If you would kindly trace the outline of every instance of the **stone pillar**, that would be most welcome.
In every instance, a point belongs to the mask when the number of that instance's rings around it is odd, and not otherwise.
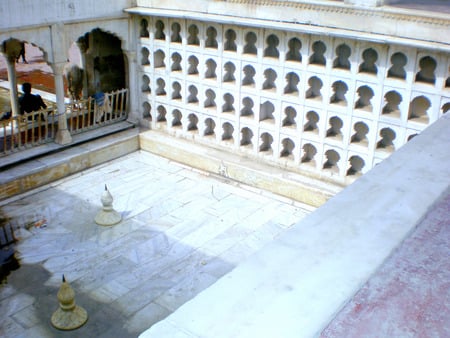
[[[134,51],[123,51],[127,58],[126,69],[126,74],[128,86],[128,100],[127,100],[129,116],[128,115],[128,120],[134,123],[139,122],[141,118],[138,106],[139,100],[138,79],[136,75],[137,73],[137,53]]]
[[[377,7],[382,6],[389,3],[389,0],[344,0],[345,5],[346,4],[362,6],[367,7]]]
[[[10,94],[11,108],[12,116],[18,116],[19,114],[18,92],[17,87],[17,81],[15,69],[15,63],[16,59],[15,55],[10,55],[6,54],[5,56],[6,60],[8,78],[10,89]]]
[[[52,67],[54,74],[55,87],[56,95],[57,106],[58,118],[58,130],[56,135],[55,142],[64,145],[72,142],[72,138],[68,130],[66,112],[65,106],[64,85],[63,78],[65,63],[53,63]]]

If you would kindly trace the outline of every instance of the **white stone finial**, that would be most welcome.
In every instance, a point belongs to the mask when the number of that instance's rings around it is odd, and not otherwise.
[[[120,214],[114,210],[112,204],[114,200],[105,183],[105,188],[104,192],[101,197],[101,201],[103,206],[101,211],[96,215],[95,220],[96,224],[107,226],[116,224],[120,222],[122,218]]]

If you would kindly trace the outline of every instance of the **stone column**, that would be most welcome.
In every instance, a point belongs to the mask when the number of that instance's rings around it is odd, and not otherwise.
[[[64,85],[63,79],[64,69],[65,63],[52,63],[52,67],[54,74],[55,87],[56,95],[57,106],[58,118],[58,130],[56,135],[55,142],[63,145],[71,143],[72,139],[69,131],[68,130],[66,112],[65,106]]]
[[[127,67],[126,72],[128,87],[128,101],[127,99],[128,109],[129,113],[128,120],[134,123],[139,122],[141,118],[138,106],[139,100],[138,79],[136,75],[137,73],[137,53],[134,51],[124,51],[127,59]]]
[[[344,0],[345,5],[346,4],[362,6],[367,7],[377,7],[382,6],[389,3],[389,0]]]
[[[10,88],[10,94],[11,108],[12,116],[18,116],[19,114],[18,92],[17,87],[17,81],[15,69],[15,65],[16,57],[15,55],[11,55],[5,54],[5,56],[7,68],[8,79]]]

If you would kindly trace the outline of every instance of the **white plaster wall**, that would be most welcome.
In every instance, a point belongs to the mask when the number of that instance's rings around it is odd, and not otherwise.
[[[0,30],[6,30],[18,28],[26,26],[42,25],[43,23],[50,24],[57,22],[78,21],[82,21],[96,18],[126,16],[122,9],[132,6],[134,2],[133,0],[116,0],[112,1],[108,0],[33,0],[2,0],[0,3],[0,16],[2,19],[0,22]]]

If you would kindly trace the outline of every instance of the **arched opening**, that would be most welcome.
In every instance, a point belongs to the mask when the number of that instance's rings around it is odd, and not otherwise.
[[[187,130],[192,132],[194,131],[198,131],[198,126],[197,128],[198,123],[198,119],[196,115],[192,113],[188,115],[188,119],[189,123],[187,129]]]
[[[189,65],[187,73],[190,75],[196,75],[199,73],[198,70],[198,66],[199,62],[196,56],[191,55],[190,57],[189,55],[188,61]]]
[[[342,133],[341,129],[343,125],[343,123],[341,119],[339,117],[335,116],[329,119],[329,122],[330,128],[327,130],[326,137],[330,137],[340,139],[342,139]]]
[[[338,163],[340,159],[340,157],[339,153],[334,150],[330,149],[325,152],[326,161],[325,162],[323,166],[323,169],[338,173],[339,171]]]
[[[291,72],[286,75],[286,85],[284,89],[284,94],[293,94],[298,93],[298,83],[300,82],[300,78],[299,77],[296,73],[292,72]]]
[[[248,32],[245,37],[245,41],[246,43],[244,47],[243,52],[245,54],[249,54],[256,55],[257,53],[257,49],[256,45],[257,37],[255,33],[253,32]]]
[[[181,90],[181,84],[178,82],[176,81],[172,83],[172,94],[171,96],[172,100],[180,100],[182,99]]]
[[[345,44],[340,44],[336,49],[336,55],[337,55],[333,63],[333,68],[344,69],[349,70],[351,65],[349,59],[349,58],[351,54],[351,50],[349,46]]]
[[[335,104],[343,105],[347,105],[346,94],[348,90],[348,87],[345,82],[341,81],[337,81],[333,83],[332,88],[334,93],[330,99],[330,103]]]
[[[148,22],[147,20],[143,18],[140,22],[140,37],[143,38],[148,38],[149,36],[148,26]]]
[[[150,85],[150,79],[147,75],[143,75],[142,78],[142,82],[141,91],[144,93],[149,93],[151,92]]]
[[[313,132],[317,134],[318,134],[318,128],[317,123],[319,120],[319,115],[315,112],[313,111],[309,111],[306,115],[306,119],[307,121],[304,125],[304,132]]]
[[[321,89],[323,85],[322,81],[318,77],[314,76],[308,80],[309,88],[306,93],[306,95],[305,95],[307,99],[311,99],[322,100]]]
[[[222,107],[222,112],[225,113],[234,113],[235,109],[233,105],[234,103],[234,98],[230,93],[226,93],[223,97],[224,103]]]
[[[294,127],[296,126],[296,122],[295,120],[297,113],[295,109],[293,107],[289,106],[287,107],[286,107],[284,111],[285,117],[282,122],[282,126],[285,127]]]
[[[233,82],[235,81],[235,77],[234,75],[236,67],[235,66],[232,62],[227,62],[226,64],[225,62],[224,69],[225,73],[223,77],[223,82]]]
[[[78,39],[78,43],[88,47],[85,53],[85,69],[88,86],[88,96],[93,95],[100,85],[100,90],[104,92],[110,92],[124,88],[126,88],[125,63],[124,55],[121,46],[121,40],[117,37],[100,29],[95,29]]]
[[[353,156],[351,156],[349,160],[350,166],[346,174],[347,176],[358,175],[358,176],[361,175],[361,171],[365,164],[364,160],[360,157],[355,155]]]
[[[310,64],[321,65],[325,66],[326,64],[325,51],[326,53],[326,45],[321,41],[315,41],[312,46],[313,54],[310,56],[309,61]]]
[[[182,114],[178,109],[174,109],[172,112],[172,122],[171,124],[173,128],[181,128],[182,126]]]
[[[216,39],[217,35],[217,30],[213,27],[211,26],[207,28],[206,33],[205,47],[208,48],[212,48],[216,49],[218,48],[218,44]]]
[[[164,31],[165,27],[164,23],[160,20],[157,20],[155,23],[155,39],[160,40],[165,40],[165,35]]]
[[[315,166],[315,162],[314,158],[317,153],[317,151],[315,147],[312,144],[308,143],[303,146],[303,155],[301,159],[301,163],[309,164],[313,166]]]
[[[154,67],[157,68],[163,68],[165,67],[165,63],[164,61],[165,57],[165,53],[161,50],[157,50],[154,54]]]
[[[415,81],[418,82],[422,82],[427,83],[434,84],[436,80],[435,72],[437,65],[435,59],[429,56],[424,56],[426,57],[421,58],[419,62],[419,66],[420,70],[419,71],[416,75]]]
[[[250,147],[252,146],[252,141],[253,133],[251,129],[247,127],[243,127],[241,131],[241,140],[240,144],[241,146]]]
[[[362,55],[363,61],[360,65],[359,70],[359,72],[364,73],[377,74],[378,69],[377,68],[376,62],[378,58],[378,54],[375,49],[371,48],[367,48],[369,49],[364,50]]]
[[[427,113],[428,109],[430,108],[431,104],[430,100],[424,96],[419,96],[415,98],[414,98],[410,104],[410,106],[408,116],[408,120],[416,120],[417,122],[428,123],[429,119]]]
[[[275,81],[277,77],[277,76],[276,72],[272,69],[271,68],[265,70],[264,73],[265,80],[262,87],[263,90],[276,90],[276,86]]]
[[[142,106],[143,106],[143,113],[142,115],[144,119],[152,120],[151,119],[151,106],[148,102],[144,102]]]
[[[157,123],[166,122],[166,116],[167,112],[164,106],[160,105],[157,108]]]
[[[391,59],[391,61],[392,66],[389,68],[387,76],[389,77],[401,79],[406,79],[406,72],[404,68],[404,67],[407,63],[407,58],[403,53],[399,52],[392,54],[390,61]]]
[[[210,89],[207,89],[205,93],[206,98],[204,104],[204,106],[205,108],[216,107],[216,105],[215,101],[216,95],[214,91]]]
[[[157,96],[159,96],[166,95],[165,86],[166,85],[164,79],[160,78],[158,78],[156,82],[157,86],[156,92],[155,92]]]
[[[259,149],[260,152],[272,153],[272,148],[273,138],[270,133],[265,132],[260,135],[261,143]]]
[[[212,59],[208,59],[206,62],[206,67],[205,78],[209,79],[213,79],[217,78],[216,71],[217,66],[216,62]]]
[[[277,48],[279,44],[279,40],[277,36],[273,34],[272,34],[268,36],[266,40],[266,47],[264,51],[264,57],[278,58],[279,56],[279,52]]]
[[[198,99],[197,97],[198,93],[198,89],[194,85],[190,85],[188,88],[189,94],[188,99],[188,103],[198,103]]]
[[[235,51],[237,50],[237,46],[235,42],[236,38],[236,33],[234,30],[230,29],[228,29],[225,33],[225,37],[224,50],[227,51]]]
[[[367,146],[368,142],[367,135],[369,131],[369,129],[367,125],[363,122],[359,122],[355,123],[354,128],[353,128],[355,132],[352,136],[351,139],[351,143],[356,143]]]
[[[197,47],[200,43],[200,41],[198,37],[199,31],[198,27],[194,24],[191,24],[188,28],[188,39],[187,41],[188,45],[197,45]]]
[[[174,53],[173,53],[171,57],[172,61],[171,71],[174,72],[181,72],[182,70],[181,64],[182,58],[180,54],[176,52]]]
[[[146,47],[142,47],[141,50],[141,65],[150,65],[150,62],[149,57],[150,53],[148,49]]]
[[[386,103],[382,110],[382,114],[388,114],[394,117],[400,118],[400,106],[399,106],[402,100],[402,97],[398,92],[394,91],[390,91],[385,94],[384,98]]]
[[[249,97],[244,97],[242,101],[243,108],[241,110],[240,114],[241,116],[252,117],[254,114],[253,110],[254,104],[253,100]]]
[[[302,60],[302,56],[300,52],[300,50],[302,46],[301,41],[297,38],[291,38],[288,43],[288,51],[286,54],[286,60],[289,61],[301,62]]]
[[[234,140],[233,136],[234,130],[234,128],[231,123],[227,122],[225,122],[222,126],[223,132],[222,137],[222,141],[226,141],[232,143]]]
[[[380,135],[381,139],[377,142],[377,149],[382,149],[386,150],[391,151],[395,150],[393,141],[396,137],[396,133],[390,128],[384,128],[380,130]]]
[[[209,136],[207,137],[215,136],[215,125],[216,127],[215,121],[211,118],[207,118],[205,121],[205,127],[204,136]]]
[[[260,121],[274,121],[274,117],[273,114],[275,110],[275,108],[273,104],[269,101],[265,101],[260,107]]]
[[[244,77],[242,81],[242,85],[245,86],[254,86],[255,84],[254,75],[255,77],[256,72],[254,68],[250,65],[246,65],[243,69]]]
[[[284,157],[291,158],[293,157],[293,151],[295,147],[295,143],[290,139],[288,138],[286,138],[281,141],[282,149],[280,153],[280,157]]]
[[[181,27],[179,23],[178,22],[174,22],[171,27],[172,32],[171,37],[171,42],[174,43],[181,43],[182,41],[181,34]]]
[[[372,112],[373,108],[371,102],[372,97],[373,98],[374,94],[373,90],[368,86],[362,86],[357,89],[357,92],[359,96],[359,98],[355,104],[355,108],[364,110]]]

